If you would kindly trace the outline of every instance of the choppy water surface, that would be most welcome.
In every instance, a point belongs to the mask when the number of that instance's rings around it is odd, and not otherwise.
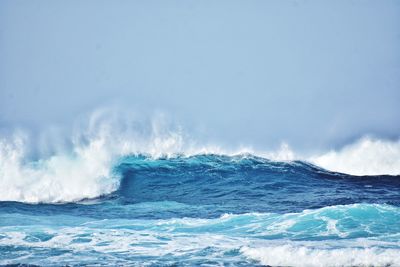
[[[354,176],[331,172],[301,161],[277,162],[250,155],[226,156],[208,154],[156,159],[144,156],[129,156],[121,158],[115,165],[112,172],[117,182],[116,190],[96,198],[66,203],[27,203],[11,201],[0,201],[0,264],[71,265],[146,265],[153,266],[166,265],[191,266],[195,265],[254,266],[262,265],[287,266],[400,266],[400,176]],[[104,179],[99,179],[98,183],[104,183]]]

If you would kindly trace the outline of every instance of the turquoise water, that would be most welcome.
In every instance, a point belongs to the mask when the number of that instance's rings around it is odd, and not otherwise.
[[[153,159],[145,156],[130,156],[121,158],[113,168],[113,172],[119,179],[119,187],[114,191],[96,198],[66,203],[28,203],[9,201],[0,201],[0,264],[28,264],[44,266],[79,265],[190,266],[198,265],[211,266],[256,266],[260,265],[283,266],[400,266],[400,176],[355,176],[330,172],[307,163],[298,161],[278,162],[250,155],[240,156],[198,155],[196,156]]]

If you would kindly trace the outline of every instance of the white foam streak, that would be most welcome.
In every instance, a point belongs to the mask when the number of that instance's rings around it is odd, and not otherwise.
[[[317,248],[287,244],[287,245],[264,247],[258,248],[244,247],[240,250],[247,257],[258,261],[265,265],[276,266],[296,266],[300,267],[305,266],[313,267],[322,266],[400,266],[399,250],[395,249],[375,247],[368,247],[364,248],[360,247],[336,248]]]

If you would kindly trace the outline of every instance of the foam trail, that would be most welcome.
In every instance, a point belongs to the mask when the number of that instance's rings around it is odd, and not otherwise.
[[[357,204],[334,206],[294,213],[278,214],[270,213],[226,214],[217,218],[177,217],[161,219],[118,218],[114,216],[110,219],[79,216],[68,214],[0,214],[1,230],[0,246],[17,248],[0,259],[0,264],[14,263],[22,250],[29,252],[23,255],[25,262],[52,267],[56,261],[60,265],[98,265],[98,259],[106,259],[110,265],[143,265],[151,259],[154,265],[169,265],[173,263],[185,261],[185,265],[198,266],[211,258],[222,265],[240,265],[235,262],[235,257],[243,263],[242,255],[270,266],[400,266],[398,228],[396,224],[399,217],[399,207],[380,205]],[[325,222],[324,227],[317,227],[318,221],[339,218],[342,222],[342,230],[358,232],[362,228],[374,231],[377,237],[368,239],[368,233],[362,238],[344,238],[325,235],[329,223]],[[167,208],[166,204],[178,209],[188,209],[190,205],[164,202],[160,203],[136,203],[131,211],[144,208],[157,204],[151,211],[156,213],[159,207]],[[311,240],[291,240],[299,237],[296,233],[299,228],[297,224],[303,225],[303,231]],[[285,234],[290,228],[294,232],[291,237]],[[381,214],[377,219],[367,215]],[[61,254],[53,253],[58,249],[62,249]],[[267,232],[274,238],[265,238]],[[223,264],[226,259],[231,264]],[[252,261],[244,265],[252,265]],[[118,206],[111,207],[118,210]],[[188,263],[188,259],[195,260]]]
[[[296,266],[300,267],[305,266],[315,267],[320,266],[400,266],[399,250],[395,249],[375,247],[359,248],[361,247],[337,248],[315,248],[304,246],[299,246],[288,244],[287,245],[264,247],[260,248],[242,247],[241,252],[247,257],[258,261],[265,265],[272,266]]]
[[[391,141],[375,139],[364,137],[356,142],[344,147],[338,151],[331,151],[327,153],[309,158],[309,161],[315,164],[331,171],[340,172],[355,175],[380,175],[384,174],[393,175],[400,175],[400,141]]]

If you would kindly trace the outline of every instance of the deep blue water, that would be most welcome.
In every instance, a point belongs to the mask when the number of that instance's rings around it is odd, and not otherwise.
[[[256,266],[260,265],[305,266],[400,266],[400,176],[354,176],[330,172],[304,162],[276,162],[252,156],[235,156],[200,155],[196,156],[154,159],[143,156],[123,157],[113,169],[121,178],[119,189],[111,194],[74,203],[40,204],[29,204],[17,202],[0,202],[0,264],[31,264],[47,266],[80,265],[195,266]]]

